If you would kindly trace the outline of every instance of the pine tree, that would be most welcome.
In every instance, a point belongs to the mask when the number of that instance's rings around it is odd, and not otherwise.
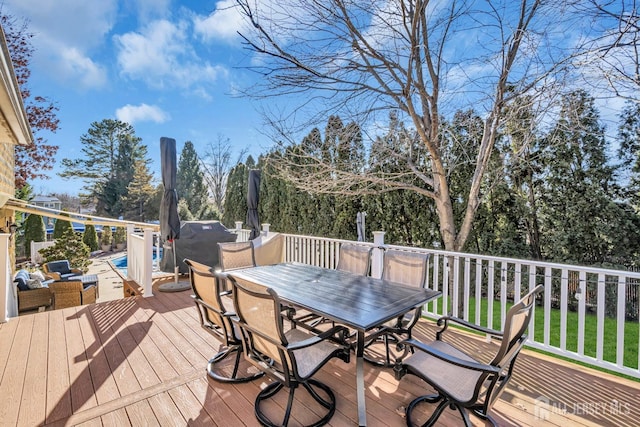
[[[138,161],[135,165],[135,169],[133,177],[126,189],[126,195],[122,197],[123,218],[142,222],[156,218],[148,215],[147,214],[147,208],[153,195],[155,190],[152,184],[153,176],[149,171],[146,162],[142,161]]]
[[[45,262],[49,262],[59,260],[68,260],[72,268],[77,268],[86,271],[88,266],[91,261],[89,260],[90,252],[89,248],[82,240],[81,234],[75,232],[70,228],[65,230],[63,234],[57,239],[54,245],[40,250],[40,252]]]
[[[62,162],[64,170],[60,175],[64,178],[82,178],[87,184],[82,188],[87,192],[83,196],[88,199],[94,198],[97,200],[96,211],[99,215],[105,215],[116,218],[123,214],[122,200],[127,194],[127,189],[135,174],[135,165],[139,162],[149,163],[147,156],[147,147],[141,143],[141,138],[137,137],[132,126],[127,123],[117,120],[106,119],[99,122],[93,122],[88,132],[81,137],[83,157],[74,159],[64,158]]]

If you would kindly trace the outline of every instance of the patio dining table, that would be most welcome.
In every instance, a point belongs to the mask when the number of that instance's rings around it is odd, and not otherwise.
[[[366,332],[388,321],[404,314],[440,296],[440,292],[432,290],[409,287],[380,279],[298,263],[284,263],[274,265],[254,267],[229,272],[234,276],[274,289],[282,300],[338,323],[348,326],[357,332],[356,351],[356,382],[359,426],[366,426],[366,406],[363,367],[363,357]]]

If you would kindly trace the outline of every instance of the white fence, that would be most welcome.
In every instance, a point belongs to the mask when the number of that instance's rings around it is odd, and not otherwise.
[[[500,329],[510,305],[538,284],[544,285],[545,292],[535,308],[536,313],[529,330],[528,346],[635,377],[640,379],[640,328],[638,322],[640,311],[638,300],[640,281],[640,273],[462,253],[384,245],[382,237],[374,243],[350,242],[373,246],[372,275],[378,277],[381,271],[383,247],[430,253],[428,287],[442,292],[442,298],[427,305],[426,315],[435,317],[448,313],[489,328]],[[295,261],[334,269],[341,240],[306,236],[285,235],[285,261]]]
[[[43,263],[43,259],[39,252],[41,249],[55,245],[55,241],[49,241],[39,242],[31,241],[30,244],[31,263],[34,265]]]

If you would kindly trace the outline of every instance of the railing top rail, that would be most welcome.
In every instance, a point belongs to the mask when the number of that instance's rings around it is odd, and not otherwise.
[[[566,269],[579,271],[583,271],[587,273],[601,274],[617,276],[621,276],[640,279],[640,272],[593,267],[575,265],[571,264],[556,263],[533,260],[527,260],[514,258],[491,256],[478,254],[432,249],[428,249],[416,247],[410,247],[384,244],[384,247],[391,249],[412,250],[418,252],[425,252],[447,256],[480,259],[489,261],[490,260],[515,264],[533,265],[537,267],[548,267],[554,269]]]
[[[342,239],[322,237],[315,236],[295,235],[297,234],[282,233],[283,236],[288,237],[296,238],[311,239],[321,241],[334,242],[341,243],[356,244],[366,246],[370,246],[372,247],[376,245],[371,242],[365,242],[348,240]]]

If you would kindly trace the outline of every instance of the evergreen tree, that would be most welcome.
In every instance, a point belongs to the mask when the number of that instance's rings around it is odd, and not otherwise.
[[[152,186],[153,176],[149,171],[146,163],[142,161],[138,161],[135,166],[135,171],[132,179],[129,183],[126,189],[126,195],[122,197],[122,207],[124,214],[124,218],[141,222],[156,218],[147,215],[147,208],[155,191],[154,187]]]
[[[27,257],[31,257],[31,242],[41,242],[46,241],[46,231],[45,226],[43,220],[41,216],[36,214],[29,214],[25,220],[24,225],[24,234],[25,238],[24,242],[25,246],[25,253]]]
[[[623,179],[628,182],[625,197],[632,205],[636,213],[640,213],[640,104],[633,102],[628,102],[622,112],[620,118],[620,123],[618,129],[618,137],[620,144],[618,154],[621,161],[621,169],[624,174]]]
[[[56,219],[54,226],[53,235],[53,239],[57,239],[61,237],[62,235],[66,233],[67,230],[73,230],[72,226],[70,221],[61,219]],[[60,215],[67,216],[69,215],[68,214],[62,214]]]
[[[91,252],[97,251],[99,247],[97,234],[94,224],[85,224],[85,229],[83,233],[82,241],[88,246]]]
[[[100,241],[102,246],[107,246],[111,247],[113,240],[113,235],[112,230],[110,226],[103,226]]]
[[[204,178],[199,159],[192,142],[187,141],[184,146],[178,163],[176,181],[176,189],[179,200],[185,200],[189,210],[197,220],[208,210],[208,189],[205,183]]]
[[[147,147],[141,144],[141,138],[137,137],[132,126],[118,120],[105,119],[100,122],[93,122],[88,132],[81,137],[83,158],[74,159],[63,159],[62,164],[65,170],[60,174],[63,178],[82,178],[86,182],[84,198],[97,200],[96,211],[99,215],[105,215],[117,218],[123,214],[122,198],[127,195],[127,189],[132,180],[135,173],[135,166],[139,161],[148,164]]]
[[[245,164],[240,163],[231,169],[227,183],[225,199],[225,207],[223,217],[223,222],[227,227],[232,228],[235,226],[235,221],[245,221],[247,210],[247,191],[248,169]]]
[[[49,262],[59,260],[68,260],[72,268],[76,268],[81,269],[86,272],[88,266],[91,261],[89,260],[90,252],[89,248],[82,240],[81,234],[74,232],[71,228],[67,228],[59,238],[57,238],[55,244],[49,247],[41,249],[40,252],[45,262]]]
[[[603,127],[599,122],[599,115],[594,105],[594,100],[583,89],[564,95],[558,121],[544,140],[545,179],[542,212],[542,247],[546,258],[556,261],[586,264],[600,264],[608,260],[611,254],[611,238],[616,234],[617,220],[622,212],[613,200],[615,194],[614,181],[614,169],[607,156],[608,149]]]

